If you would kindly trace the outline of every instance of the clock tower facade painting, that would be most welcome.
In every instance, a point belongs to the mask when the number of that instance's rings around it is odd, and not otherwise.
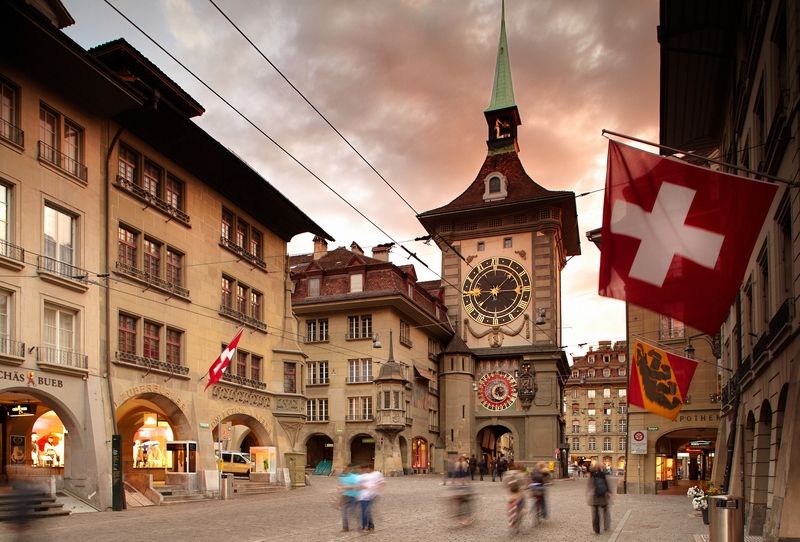
[[[561,468],[555,453],[565,444],[562,410],[563,383],[568,375],[568,365],[561,343],[561,272],[569,257],[581,254],[574,192],[548,190],[529,177],[520,161],[517,128],[522,122],[514,97],[503,13],[491,103],[484,113],[488,128],[487,155],[479,173],[463,193],[444,206],[422,213],[417,217],[441,249],[444,299],[457,334],[440,357],[440,434],[446,457],[466,453],[490,460],[504,454],[508,460],[527,465],[541,460],[552,461]]]

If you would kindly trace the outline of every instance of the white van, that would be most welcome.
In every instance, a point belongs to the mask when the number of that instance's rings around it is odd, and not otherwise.
[[[245,475],[249,477],[250,471],[254,469],[254,463],[251,459],[248,453],[233,451],[221,451],[222,467],[222,473],[231,473],[235,475]]]

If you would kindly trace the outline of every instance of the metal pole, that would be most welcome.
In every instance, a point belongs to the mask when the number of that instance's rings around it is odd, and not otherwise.
[[[691,152],[648,141],[609,130],[603,129],[601,133],[605,136],[607,134],[667,150],[673,153],[678,153],[699,158],[705,161],[753,174],[758,176],[763,177],[795,187],[800,186],[799,182],[772,175],[718,160],[695,154]]]
[[[218,451],[217,449],[218,456],[216,456],[216,465],[218,470],[219,490],[219,497],[221,500],[223,496],[222,485],[222,464],[221,431],[221,423],[217,426],[218,434]]]

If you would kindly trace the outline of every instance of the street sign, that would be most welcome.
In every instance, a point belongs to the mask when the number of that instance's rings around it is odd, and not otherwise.
[[[659,430],[659,427],[657,426],[651,426],[647,427],[647,430],[650,431],[654,432]]]
[[[630,433],[631,437],[630,446],[630,453],[637,455],[647,455],[647,432],[644,430],[635,430]]]

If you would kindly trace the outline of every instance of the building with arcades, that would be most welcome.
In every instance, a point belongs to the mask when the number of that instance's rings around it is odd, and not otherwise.
[[[585,355],[574,357],[570,375],[565,386],[565,415],[571,464],[586,465],[596,464],[612,472],[617,473],[624,470],[626,465],[627,433],[627,386],[628,376],[627,341],[600,341],[596,349],[592,347]]]

